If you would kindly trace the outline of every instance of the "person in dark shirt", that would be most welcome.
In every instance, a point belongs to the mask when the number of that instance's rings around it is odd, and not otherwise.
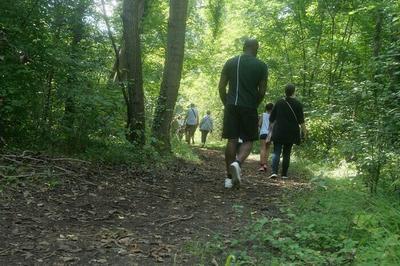
[[[285,88],[286,97],[277,101],[272,111],[269,119],[270,123],[273,123],[272,138],[274,145],[274,149],[272,159],[272,173],[270,178],[277,178],[280,158],[282,151],[283,151],[282,173],[281,177],[286,180],[290,161],[291,151],[293,144],[300,144],[301,138],[301,130],[305,138],[306,130],[304,118],[303,107],[301,103],[295,98],[295,86],[292,84],[287,84]]]
[[[243,50],[243,54],[229,59],[225,64],[222,71],[219,84],[219,92],[220,98],[224,106],[223,128],[222,137],[228,139],[225,151],[225,159],[228,177],[225,180],[225,187],[230,189],[234,185],[240,185],[241,179],[241,165],[251,152],[252,142],[258,139],[258,120],[257,107],[262,101],[265,94],[268,76],[268,70],[267,65],[260,60],[256,58],[259,46],[258,41],[254,39],[247,39],[244,44]],[[237,145],[239,137],[244,141],[237,151]],[[225,90],[229,83],[228,91]]]

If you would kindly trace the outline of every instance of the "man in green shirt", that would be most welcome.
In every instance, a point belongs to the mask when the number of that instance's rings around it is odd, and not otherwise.
[[[219,84],[219,93],[221,100],[224,105],[224,111],[223,130],[222,137],[228,139],[225,151],[225,159],[228,177],[225,180],[225,187],[230,188],[235,185],[240,185],[241,181],[241,165],[251,152],[252,146],[252,142],[258,139],[258,119],[257,108],[264,98],[268,77],[268,66],[260,60],[256,58],[259,46],[258,41],[254,39],[247,39],[244,44],[243,49],[243,54],[229,59],[225,64],[222,71]],[[243,139],[243,143],[237,151],[237,143],[239,138]],[[225,90],[229,83],[228,91]]]

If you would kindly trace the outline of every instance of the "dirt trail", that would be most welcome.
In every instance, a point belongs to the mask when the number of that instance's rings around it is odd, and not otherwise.
[[[197,239],[207,239],[218,233],[227,235],[232,234],[248,222],[250,215],[279,216],[280,198],[284,194],[305,185],[292,179],[287,181],[266,179],[267,174],[260,174],[256,172],[258,165],[256,161],[250,159],[243,169],[244,180],[240,190],[227,190],[222,187],[225,176],[222,151],[199,149],[197,151],[201,160],[199,164],[177,161],[164,169],[138,169],[122,167],[92,166],[85,169],[83,175],[64,178],[60,176],[55,184],[29,180],[16,186],[9,186],[0,193],[0,265],[180,265],[191,265],[191,255],[186,253],[184,247],[185,243]],[[238,216],[237,209],[244,213]],[[66,171],[70,170],[58,167]]]

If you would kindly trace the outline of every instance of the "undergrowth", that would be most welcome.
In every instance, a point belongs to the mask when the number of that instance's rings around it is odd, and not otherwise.
[[[42,150],[37,149],[33,146],[22,149],[21,147],[17,148],[9,146],[5,150],[1,150],[0,154],[8,154],[21,156],[29,151],[29,155],[34,160],[36,156],[43,155],[57,158],[57,157],[78,159],[92,162],[96,165],[98,164],[105,165],[131,165],[137,168],[159,167],[160,168],[167,167],[169,163],[179,158],[196,163],[200,161],[199,157],[187,144],[176,139],[172,139],[172,145],[173,149],[171,154],[160,154],[155,146],[148,144],[139,148],[126,141],[112,142],[94,142],[81,152],[65,153],[65,150],[58,147],[52,147]],[[46,171],[46,175],[42,175],[38,177],[33,173],[31,178],[30,174],[21,174],[20,169],[24,170],[19,161],[14,165],[9,161],[3,165],[0,157],[0,192],[10,185],[16,185],[20,183],[31,182],[35,180],[44,183],[50,187],[54,187],[61,183],[59,175],[55,175],[49,165],[48,169],[42,170]]]
[[[359,178],[339,177],[345,167],[339,165],[339,169],[331,170],[327,169],[319,170],[311,181],[312,189],[306,192],[296,193],[285,203],[287,207],[281,209],[282,218],[271,218],[263,217],[251,220],[248,226],[232,237],[214,236],[213,240],[206,242],[199,241],[192,243],[188,246],[190,250],[199,260],[199,265],[208,265],[213,257],[223,265],[344,265],[348,264],[363,265],[400,265],[400,217],[399,200],[393,195],[379,195],[371,196],[364,188]],[[301,162],[296,162],[294,168],[301,169]],[[226,264],[228,257],[231,262]]]

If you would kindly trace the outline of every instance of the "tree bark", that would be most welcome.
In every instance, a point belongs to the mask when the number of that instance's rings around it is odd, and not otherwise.
[[[170,0],[170,5],[168,26],[167,47],[163,77],[153,123],[152,134],[159,142],[157,146],[160,150],[166,152],[171,151],[170,136],[169,131],[178,94],[183,64],[185,37],[187,13],[188,4],[188,0]]]
[[[140,38],[140,16],[142,8],[143,8],[144,0],[124,0],[123,5],[123,36],[124,40],[127,77],[128,105],[128,128],[127,139],[132,143],[142,146],[145,142],[145,123],[144,100],[142,69],[141,49]]]

